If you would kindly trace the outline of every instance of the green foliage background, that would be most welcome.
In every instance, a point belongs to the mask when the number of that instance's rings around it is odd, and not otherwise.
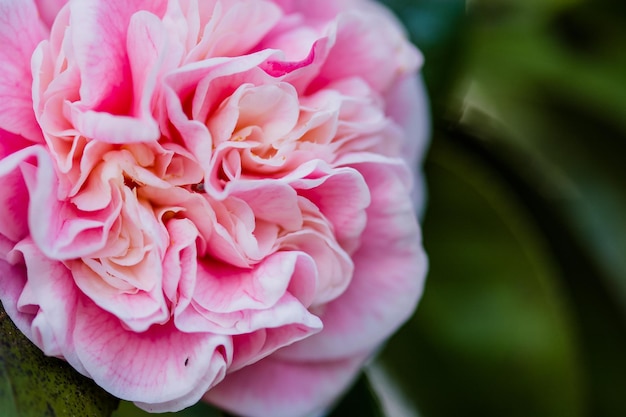
[[[396,381],[412,415],[443,416],[626,416],[626,256],[626,169],[623,160],[626,140],[626,3],[607,0],[426,0],[412,1],[392,0],[388,2],[406,23],[413,39],[426,53],[425,76],[433,104],[434,137],[425,167],[430,195],[424,226],[424,239],[431,263],[425,294],[416,315],[388,345],[377,363]]]
[[[424,76],[432,100],[433,140],[425,164],[430,199],[424,221],[424,240],[431,263],[425,294],[416,314],[389,343],[334,411],[332,416],[442,417],[447,416],[626,417],[626,220],[626,52],[626,6],[619,0],[386,0],[405,23],[412,39],[425,54]],[[67,376],[68,370],[58,361],[45,362],[20,344],[19,335],[1,312],[3,334],[0,346],[0,416],[73,416],[72,405],[50,399],[64,395],[86,405],[90,417],[108,416],[117,403],[81,380]],[[176,415],[191,417],[223,415],[201,403]],[[122,401],[114,417],[139,417],[149,415]],[[35,369],[68,382],[49,384],[22,375]],[[16,354],[27,365],[24,372],[14,366]],[[28,405],[31,398],[43,399],[35,408]]]

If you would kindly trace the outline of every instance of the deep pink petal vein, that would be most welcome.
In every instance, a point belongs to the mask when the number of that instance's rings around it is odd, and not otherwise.
[[[422,189],[417,168],[426,143],[426,102],[418,74],[422,58],[388,11],[370,0],[74,0],[0,0],[0,300],[15,323],[47,355],[62,358],[112,394],[154,412],[181,410],[201,399],[246,417],[304,417],[323,411],[344,391],[373,352],[412,314],[421,292],[426,266],[416,214],[421,209]]]

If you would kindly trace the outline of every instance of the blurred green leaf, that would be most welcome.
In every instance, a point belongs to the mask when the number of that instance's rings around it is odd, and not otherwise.
[[[378,399],[365,374],[361,374],[350,390],[345,394],[335,408],[327,417],[359,416],[360,417],[385,417]]]
[[[457,144],[472,143],[486,161],[512,187],[525,208],[532,216],[555,259],[576,330],[578,356],[584,383],[588,416],[626,416],[626,397],[622,394],[626,381],[626,365],[621,357],[626,349],[626,220],[626,179],[623,160],[626,148],[626,56],[623,52],[626,41],[626,3],[620,0],[506,0],[473,0],[469,8],[469,25],[468,78],[473,82],[465,98],[463,123],[489,141],[479,141],[468,136]],[[498,122],[496,126],[480,113],[485,112]]]
[[[97,386],[90,380],[80,375],[64,362],[58,359],[46,357],[16,328],[0,305],[0,416],[5,417],[108,417],[116,407],[118,400],[108,394]]]
[[[440,132],[435,138],[426,166],[430,192],[429,205],[424,224],[424,238],[431,265],[424,295],[416,315],[389,343],[380,358],[380,364],[397,379],[404,394],[425,417],[450,416],[583,416],[586,408],[584,382],[570,316],[558,284],[559,270],[541,232],[512,188],[481,159],[449,140]]]
[[[504,135],[489,132],[507,147],[516,148],[542,161],[569,186],[569,195],[566,201],[559,202],[559,208],[568,225],[598,264],[604,284],[621,297],[622,318],[626,318],[626,259],[622,254],[626,243],[626,195],[622,192],[626,187],[622,156],[626,150],[626,58],[622,48],[626,41],[626,3],[614,0],[545,2],[559,7],[529,7],[522,0],[508,1],[517,7],[494,18],[487,18],[484,9],[496,1],[478,0],[471,13],[473,46],[470,71],[475,81],[475,94],[470,94],[467,105],[482,108],[508,128]],[[482,119],[465,121],[475,128],[484,128]]]
[[[621,359],[626,348],[626,321],[623,314],[623,305],[618,294],[609,286],[603,270],[593,255],[593,241],[581,239],[572,225],[562,213],[562,206],[568,206],[567,194],[560,192],[560,181],[553,181],[554,169],[549,165],[534,161],[532,170],[526,169],[526,164],[534,159],[529,155],[524,155],[514,148],[505,146],[499,141],[479,139],[463,130],[457,130],[450,132],[458,145],[470,150],[512,187],[540,230],[557,264],[564,296],[567,297],[578,337],[577,342],[587,402],[587,415],[598,417],[617,417],[626,415],[626,398],[623,394],[623,388],[626,384],[626,363]],[[554,197],[561,195],[560,205]],[[545,193],[551,189],[554,193]]]

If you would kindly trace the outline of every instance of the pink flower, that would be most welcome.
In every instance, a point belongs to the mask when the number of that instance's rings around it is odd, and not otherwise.
[[[421,200],[419,187],[411,199],[412,172],[425,144],[425,99],[416,75],[421,59],[387,11],[369,0],[159,0],[0,0],[0,258],[0,297],[8,313],[24,333],[48,355],[60,357],[114,395],[152,411],[179,410],[202,399],[244,416],[304,416],[324,409],[345,389],[368,357],[411,314],[420,295],[426,264],[415,214]]]

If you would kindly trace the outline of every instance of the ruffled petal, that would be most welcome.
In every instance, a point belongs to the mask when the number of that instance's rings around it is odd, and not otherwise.
[[[354,77],[359,77],[365,80],[376,91],[385,92],[397,76],[412,73],[421,65],[423,58],[416,48],[406,41],[404,35],[395,24],[391,23],[391,16],[383,8],[377,8],[375,12],[365,13],[358,11],[349,11],[339,15],[336,25],[336,40],[321,70],[320,75],[315,82],[316,86],[324,86],[328,81]],[[366,10],[374,7],[371,3],[362,5]]]
[[[318,415],[335,400],[355,377],[358,370],[364,362],[365,356],[361,354],[342,360],[330,362],[303,363],[284,361],[271,357],[233,373],[205,395],[204,399],[238,415],[249,417],[286,417]]]
[[[407,179],[411,177],[401,161],[388,160],[386,165],[381,160],[374,163],[363,162],[349,164],[362,173],[371,191],[372,202],[367,210],[368,222],[362,237],[362,244],[353,256],[355,271],[350,285],[342,295],[325,306],[319,315],[325,325],[323,331],[299,343],[288,347],[275,354],[289,360],[310,361],[332,360],[344,358],[367,349],[373,350],[402,324],[412,313],[422,290],[427,264],[421,244],[420,231],[409,195]]]
[[[154,1],[132,0],[119,4],[98,0],[86,0],[70,3],[71,17],[70,26],[74,56],[81,75],[80,100],[71,105],[71,119],[77,130],[87,137],[111,143],[130,143],[140,141],[158,140],[160,134],[157,123],[148,111],[160,60],[164,59],[163,49],[165,30],[155,15],[162,16],[165,11],[166,0]],[[147,63],[150,71],[145,71]]]
[[[47,355],[65,358],[75,369],[84,374],[88,375],[75,353],[73,340],[74,320],[77,314],[76,305],[79,294],[74,284],[70,270],[60,262],[47,259],[31,239],[27,238],[17,244],[7,257],[7,262],[11,267],[11,271],[6,278],[22,284],[21,288],[13,288],[15,298],[7,298],[17,300],[17,316],[27,320],[21,325],[28,326],[28,331],[24,333]]]
[[[102,310],[86,299],[82,299],[77,308],[76,315],[76,329],[74,333],[74,343],[79,359],[96,383],[112,394],[120,398],[137,402],[140,407],[152,412],[178,411],[197,402],[204,393],[223,378],[232,359],[232,341],[227,337],[204,333],[182,333],[170,322],[163,326],[154,326],[142,333],[135,333],[124,328],[118,319]]]

